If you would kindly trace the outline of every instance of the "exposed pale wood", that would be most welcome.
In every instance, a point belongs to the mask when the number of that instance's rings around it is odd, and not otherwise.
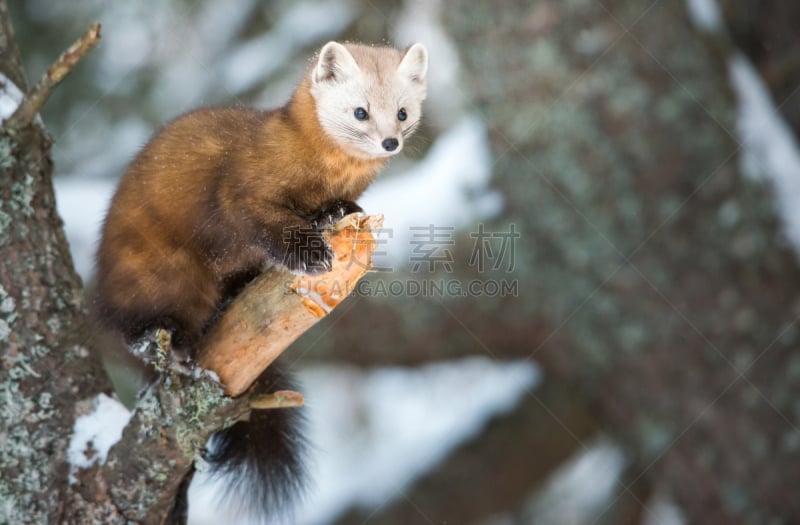
[[[302,394],[298,392],[289,390],[281,390],[273,393],[255,397],[250,400],[249,404],[251,409],[261,410],[265,409],[290,408],[301,407],[304,403],[304,398]]]
[[[371,256],[377,245],[373,231],[382,225],[383,217],[354,214],[344,218],[326,234],[335,254],[332,271],[312,276],[297,276],[279,269],[271,269],[257,279],[236,299],[204,340],[200,353],[199,362],[201,366],[217,374],[228,395],[237,396],[245,392],[259,375],[295,340],[334,308],[352,292],[357,282],[371,268]]]

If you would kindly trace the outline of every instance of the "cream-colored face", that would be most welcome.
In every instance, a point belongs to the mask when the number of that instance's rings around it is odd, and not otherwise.
[[[377,158],[391,156],[401,151],[405,141],[415,130],[421,119],[421,105],[426,95],[427,50],[420,44],[415,44],[405,51],[389,48],[330,42],[321,49],[318,61],[311,72],[311,93],[315,100],[317,113],[321,126],[345,151],[359,158]]]

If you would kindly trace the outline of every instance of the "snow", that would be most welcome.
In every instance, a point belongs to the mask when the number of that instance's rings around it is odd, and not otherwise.
[[[412,232],[410,228],[432,224],[442,227],[476,227],[478,221],[493,217],[502,210],[502,198],[500,194],[488,189],[491,175],[490,153],[485,125],[477,116],[468,116],[463,118],[438,138],[424,159],[404,173],[385,179],[379,179],[366,192],[359,202],[367,213],[383,213],[385,231],[378,237],[387,242],[377,250],[386,254],[375,254],[376,267],[387,267],[408,262],[409,246]]]
[[[233,49],[221,64],[222,70],[223,87],[229,92],[238,93],[251,88],[291,61],[291,57],[298,47],[306,46],[323,39],[333,37],[341,32],[355,17],[354,9],[345,3],[333,2],[312,3],[304,2],[295,4],[289,11],[282,16],[277,25],[272,31],[244,43]]]
[[[647,511],[643,517],[643,525],[686,525],[688,521],[682,510],[671,501],[661,495],[657,495],[653,500],[647,502]]]
[[[84,179],[77,177],[59,177],[54,179],[57,209],[64,222],[65,230],[70,246],[76,270],[86,283],[91,277],[94,269],[94,253],[96,244],[99,240],[102,222],[116,184],[114,181],[103,179]]]
[[[145,24],[137,23],[120,24],[115,28],[114,37],[106,40],[106,44],[101,53],[103,62],[101,66],[105,72],[122,71],[127,71],[145,66],[153,50],[154,42],[151,32]],[[134,6],[128,6],[123,18],[128,20],[139,11]]]
[[[55,138],[56,166],[63,172],[55,180],[58,210],[63,219],[77,269],[86,282],[93,271],[93,256],[104,216],[119,174],[154,130],[155,125],[195,106],[236,99],[238,95],[254,96],[264,108],[280,104],[297,81],[306,60],[323,39],[336,38],[357,19],[358,3],[329,1],[289,3],[270,11],[254,0],[237,0],[223,9],[220,3],[205,2],[188,9],[160,3],[155,14],[129,3],[107,4],[93,0],[99,17],[109,22],[96,80],[103,97],[77,102],[71,109],[68,128]],[[538,370],[528,362],[495,363],[485,358],[429,365],[415,370],[387,368],[364,373],[347,368],[316,368],[303,373],[314,461],[312,477],[317,486],[298,512],[298,523],[324,523],[353,505],[376,506],[434,467],[458,445],[478,434],[493,416],[511,409],[538,380]],[[394,172],[383,175],[360,202],[369,212],[385,214],[385,227],[394,229],[394,240],[387,250],[398,262],[408,259],[411,226],[473,227],[502,210],[502,196],[488,188],[492,170],[486,128],[478,116],[465,114],[464,97],[460,90],[457,46],[440,26],[441,2],[409,1],[403,6],[393,35],[398,46],[423,41],[437,67],[430,70],[426,117],[437,138],[425,157],[417,163],[395,159]],[[93,413],[77,423],[69,454],[74,469],[105,459],[109,447],[116,441],[129,416],[125,410],[102,414],[115,400],[98,398]],[[191,523],[230,523],[229,516],[215,503],[216,485],[200,472],[191,487]],[[248,18],[277,14],[271,31],[239,42]],[[123,101],[145,96],[145,102],[128,111]],[[90,460],[83,454],[90,440],[98,456]],[[62,16],[65,8],[58,5],[48,16]],[[33,0],[43,11],[50,8],[41,0]],[[102,431],[103,421],[118,432]],[[261,94],[251,93],[268,81]],[[115,112],[100,109],[113,104]]]
[[[535,516],[537,525],[563,525],[593,523],[608,506],[610,500],[622,486],[617,483],[627,460],[618,446],[608,442],[599,442],[581,452],[561,467],[551,477],[529,511],[531,516]]]
[[[219,55],[221,50],[227,50],[229,44],[235,41],[238,34],[254,14],[254,7],[257,7],[257,0],[228,0],[224,2],[208,1],[199,6],[199,14],[194,29],[194,34],[202,38],[196,43],[208,51]],[[175,56],[164,56],[163,60],[168,63],[174,61]]]
[[[110,83],[102,89],[118,94],[138,85],[132,81],[142,69],[155,70],[153,95],[146,110],[113,118],[95,108],[96,100],[75,105],[70,115],[71,126],[60,135],[54,147],[57,168],[66,172],[55,179],[59,208],[65,223],[78,272],[87,281],[92,273],[92,260],[102,217],[114,188],[106,180],[121,174],[137,150],[142,146],[155,129],[144,117],[148,111],[163,115],[162,121],[199,104],[212,102],[223,93],[233,97],[269,77],[270,84],[259,102],[269,107],[283,100],[282,91],[290,91],[300,71],[278,75],[282,69],[306,66],[291,57],[299,50],[335,36],[353,22],[358,10],[352,3],[327,1],[287,4],[269,32],[236,45],[231,44],[245,22],[241,15],[261,8],[251,0],[239,0],[223,9],[213,1],[186,12],[173,6],[160,6],[152,24],[147,23],[149,14],[130,4],[104,6],[109,21],[119,20],[109,29],[98,75]],[[369,212],[385,214],[385,228],[393,230],[385,258],[375,257],[379,268],[407,262],[412,226],[476,227],[479,221],[497,215],[503,206],[500,194],[487,189],[491,174],[489,149],[485,127],[477,116],[465,116],[458,87],[458,49],[440,25],[441,2],[407,1],[403,7],[394,36],[400,45],[422,40],[438,65],[429,72],[429,98],[425,113],[444,129],[425,158],[400,173],[403,158],[393,163],[395,177],[386,172],[365,195],[361,203]],[[211,24],[217,29],[201,40],[201,29]],[[448,106],[446,111],[436,114],[436,108]],[[127,57],[122,62],[114,59],[115,55]],[[189,16],[193,24],[179,22]],[[141,53],[151,58],[143,64]],[[413,137],[412,144],[425,138]]]
[[[718,6],[715,0],[687,0],[687,6],[690,17],[693,23],[700,29],[704,31],[711,32],[717,31],[721,26],[721,18]]]
[[[796,253],[800,254],[800,164],[800,149],[790,129],[777,110],[765,85],[755,69],[743,55],[737,54],[730,59],[729,72],[732,84],[739,100],[739,109],[737,129],[743,148],[741,159],[742,171],[749,176],[766,179],[772,184],[778,211],[782,222],[784,234]]]
[[[232,50],[224,63],[221,77],[225,89],[235,93],[249,88],[264,79],[264,75],[272,74],[280,67],[285,64],[291,52],[289,48],[281,47],[282,38],[271,32],[239,45]]]
[[[221,384],[220,379],[217,373],[212,370],[202,368],[198,366],[192,370],[191,375],[196,379],[204,376],[207,377],[216,383]]]
[[[343,367],[319,367],[303,371],[300,377],[306,401],[310,440],[313,446],[311,478],[315,486],[298,511],[293,523],[312,525],[329,522],[353,505],[372,507],[384,504],[447,456],[455,447],[478,434],[493,416],[510,411],[539,381],[539,370],[527,360],[499,363],[486,358],[469,358],[461,360],[428,365],[418,369],[384,368],[365,372]],[[218,490],[215,485],[225,480],[210,479],[206,473],[197,473],[190,489],[190,525],[200,525],[223,522],[227,512],[213,499]]]
[[[278,31],[292,38],[297,44],[308,45],[320,40],[338,35],[358,16],[351,2],[335,1],[311,2],[298,2],[293,4],[290,10],[283,14],[278,27]]]
[[[122,432],[132,415],[119,401],[104,394],[99,394],[92,401],[92,411],[88,414],[77,417],[75,421],[73,431],[67,453],[70,466],[70,476],[72,481],[77,470],[88,468],[97,463],[103,464],[111,447],[121,438]]]
[[[423,43],[428,50],[430,65],[427,75],[428,98],[424,108],[424,120],[432,120],[437,127],[448,127],[464,114],[464,108],[467,103],[467,97],[461,88],[462,80],[458,46],[444,29],[441,20],[442,0],[406,0],[395,24],[393,34],[394,44],[400,47],[409,46],[417,42]]]
[[[15,83],[6,76],[0,73],[0,121],[1,121],[11,116],[17,108],[23,97],[24,96]]]

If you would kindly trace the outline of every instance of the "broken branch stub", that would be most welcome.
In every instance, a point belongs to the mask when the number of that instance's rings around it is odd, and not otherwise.
[[[250,399],[249,404],[250,408],[259,410],[279,408],[288,408],[299,407],[304,404],[304,399],[302,394],[295,391],[285,390],[281,390],[269,394],[256,396]]]
[[[373,216],[353,214],[342,219],[325,234],[334,252],[334,259],[331,271],[317,275],[295,275],[282,269],[272,268],[257,278],[234,300],[200,345],[199,365],[217,374],[227,394],[234,397],[243,394],[261,373],[295,340],[334,308],[354,290],[356,283],[371,269],[371,258],[377,244],[373,231],[381,227],[383,219],[381,215]]]

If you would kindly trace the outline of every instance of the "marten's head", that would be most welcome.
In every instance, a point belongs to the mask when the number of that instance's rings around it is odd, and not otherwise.
[[[317,61],[310,72],[310,90],[315,102],[317,115],[322,128],[343,150],[359,158],[373,159],[391,156],[401,151],[405,141],[415,130],[420,123],[422,103],[426,96],[427,51],[422,44],[417,43],[403,51],[393,48],[329,42],[321,50]]]

